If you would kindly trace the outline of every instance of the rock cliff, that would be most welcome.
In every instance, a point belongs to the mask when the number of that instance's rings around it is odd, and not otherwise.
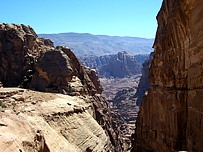
[[[50,40],[37,38],[37,36],[33,29],[31,27],[23,25],[8,24],[0,23],[0,82],[2,82],[3,83],[5,87],[22,86],[26,87],[27,83],[31,81],[32,76],[34,72],[34,65],[36,64],[37,60],[41,53],[48,49],[53,48],[53,44]]]
[[[203,8],[203,0],[164,0],[160,11],[157,16],[158,26],[154,46],[154,59],[150,67],[150,88],[147,95],[143,99],[142,104],[136,124],[135,138],[133,151],[155,151],[159,152],[164,151],[179,151],[183,150],[192,151],[203,151],[203,139],[202,98],[203,77],[202,73],[203,55],[203,43],[202,39],[203,35],[203,20],[202,16]]]
[[[121,151],[123,150],[119,132],[111,118],[106,102],[101,95],[102,89],[95,71],[83,66],[71,50],[65,47],[54,47],[52,41],[38,38],[34,31],[31,27],[23,25],[9,24],[0,23],[0,82],[5,87],[15,87],[19,86],[25,88],[31,89],[36,91],[23,90],[22,88],[18,93],[18,89],[10,90],[3,87],[1,91],[0,103],[1,111],[0,113],[2,120],[0,127],[1,133],[0,147],[8,151],[40,151],[44,152],[55,151]],[[51,93],[41,93],[37,91],[49,92]]]
[[[42,91],[55,92],[59,92],[65,94],[77,94],[75,93],[84,94],[95,95],[96,93],[100,93],[102,92],[102,88],[99,82],[97,75],[95,71],[85,67],[82,65],[74,54],[69,48],[63,47],[57,47],[51,50],[48,50],[40,56],[36,65],[35,70],[30,86],[31,88]]]
[[[117,78],[121,78],[125,77],[139,74],[141,70],[139,63],[136,60],[135,56],[132,56],[127,53],[128,52],[122,51],[124,52],[118,52],[117,54],[107,55],[98,57],[96,56],[92,57],[88,57],[82,58],[81,56],[81,61],[87,66],[91,68],[96,69],[98,72],[99,77],[105,77],[107,78],[112,77]],[[136,56],[138,60],[142,62],[142,58],[140,57],[144,57],[147,55],[139,55],[141,56]]]
[[[141,106],[141,104],[143,97],[148,90],[150,86],[149,77],[149,68],[151,64],[152,59],[153,59],[154,54],[153,51],[150,55],[149,59],[148,60],[144,60],[146,61],[142,64],[142,76],[141,76],[139,84],[136,92],[134,96],[136,98],[138,98],[136,102],[137,106]]]

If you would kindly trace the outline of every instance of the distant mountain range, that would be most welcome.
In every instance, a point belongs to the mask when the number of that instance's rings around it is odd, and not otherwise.
[[[39,37],[50,39],[53,41],[55,46],[60,45],[66,46],[73,50],[74,53],[79,57],[101,56],[105,55],[116,54],[119,52],[121,52],[125,51],[131,55],[144,54],[148,54],[153,51],[152,47],[154,40],[155,39],[150,39],[134,37],[124,37],[114,36],[98,35],[94,35],[86,33],[81,34],[77,33],[60,33],[58,34],[38,34]]]

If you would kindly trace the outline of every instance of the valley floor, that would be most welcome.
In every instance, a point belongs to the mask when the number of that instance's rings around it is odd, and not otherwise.
[[[139,107],[136,105],[137,99],[135,96],[141,76],[142,75],[135,75],[137,76],[133,76],[122,78],[100,78],[101,83],[104,88],[103,95],[106,99],[109,105],[111,113],[115,121],[118,122],[120,128],[119,129],[128,146],[128,148],[131,147],[131,141],[132,141],[131,137],[134,132],[136,119],[139,111]]]

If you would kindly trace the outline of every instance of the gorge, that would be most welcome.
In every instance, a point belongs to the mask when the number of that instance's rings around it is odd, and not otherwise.
[[[6,152],[24,152],[106,152],[165,152],[188,151],[203,151],[203,106],[202,102],[203,72],[203,39],[203,17],[203,0],[164,0],[157,16],[158,26],[153,46],[154,52],[150,54],[149,60],[144,62],[141,76],[141,69],[134,57],[123,51],[106,56],[105,52],[100,56],[83,57],[79,59],[70,48],[63,46],[55,46],[51,40],[39,37],[31,27],[20,24],[10,24],[0,23],[0,149]],[[84,61],[89,67],[83,66]],[[95,69],[90,69],[95,65],[97,65]],[[114,69],[120,69],[120,73]]]

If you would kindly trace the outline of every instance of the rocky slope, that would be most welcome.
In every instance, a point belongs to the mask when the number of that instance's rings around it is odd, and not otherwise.
[[[142,65],[145,61],[149,59],[149,54],[138,54],[133,56],[128,54],[128,53],[124,51],[125,52],[118,52],[117,54],[113,54],[101,56],[82,57],[80,57],[81,62],[85,65],[91,68],[96,69],[100,69],[98,68],[104,66],[108,64],[110,60],[117,59],[120,53],[120,56],[124,56],[125,54],[125,58],[121,60],[131,60],[127,62],[133,62],[134,59],[135,61],[138,65],[138,66],[142,67]],[[124,62],[123,62],[124,64],[126,63]],[[137,67],[137,65],[134,66]]]
[[[44,152],[51,151],[67,151],[68,147],[74,151],[123,151],[123,143],[119,131],[116,130],[116,123],[111,120],[110,114],[106,103],[101,95],[102,89],[95,71],[83,66],[71,50],[65,47],[53,47],[53,43],[49,40],[43,39],[39,39],[31,27],[23,25],[8,24],[0,23],[0,81],[4,87],[14,87],[20,86],[28,89],[36,90],[35,92],[27,90],[8,90],[4,88],[1,91],[0,103],[1,107],[6,109],[0,112],[2,118],[1,126],[0,147],[8,151],[40,151]],[[53,93],[42,93],[36,91],[50,92]]]
[[[130,55],[141,54],[149,54],[152,50],[151,46],[152,46],[154,39],[149,39],[134,37],[122,37],[116,36],[98,35],[94,35],[86,33],[61,33],[57,34],[39,34],[38,33],[39,37],[47,38],[53,41],[55,45],[67,46],[71,48],[75,54],[79,57],[103,56],[106,55],[116,54],[119,52],[127,51]]]
[[[164,0],[160,11],[157,16],[158,26],[154,47],[155,56],[150,68],[150,82],[151,86],[146,97],[144,97],[136,125],[134,148],[132,151],[179,151],[183,150],[192,151],[203,151],[203,122],[202,116],[203,110],[202,106],[203,80],[202,74],[203,52],[203,43],[202,39],[203,35],[203,20],[202,16],[203,8],[203,0]]]
[[[59,94],[45,93],[15,88],[0,88],[0,97],[2,102],[6,107],[2,108],[0,107],[1,112],[0,113],[1,120],[0,121],[0,145],[2,150],[3,148],[5,152],[17,151],[30,152],[48,152],[53,151],[57,152],[68,151],[80,152],[89,151],[110,151],[111,149],[108,144],[109,140],[101,126],[97,123],[93,117],[93,113],[88,112],[93,111],[91,103],[87,104],[88,99],[84,97],[78,97],[70,96]]]
[[[120,94],[120,93],[117,92],[122,92],[122,90],[128,90],[130,92],[136,92],[136,90],[138,87],[139,82],[141,75],[140,73],[140,75],[130,76],[132,77],[116,78],[100,78],[101,85],[103,86],[104,90],[102,93],[103,96],[109,101],[114,99],[117,93],[118,93],[117,97],[119,98],[119,93],[121,96],[125,94],[124,92]],[[133,97],[133,95],[129,97]],[[126,97],[127,98],[130,96]]]

